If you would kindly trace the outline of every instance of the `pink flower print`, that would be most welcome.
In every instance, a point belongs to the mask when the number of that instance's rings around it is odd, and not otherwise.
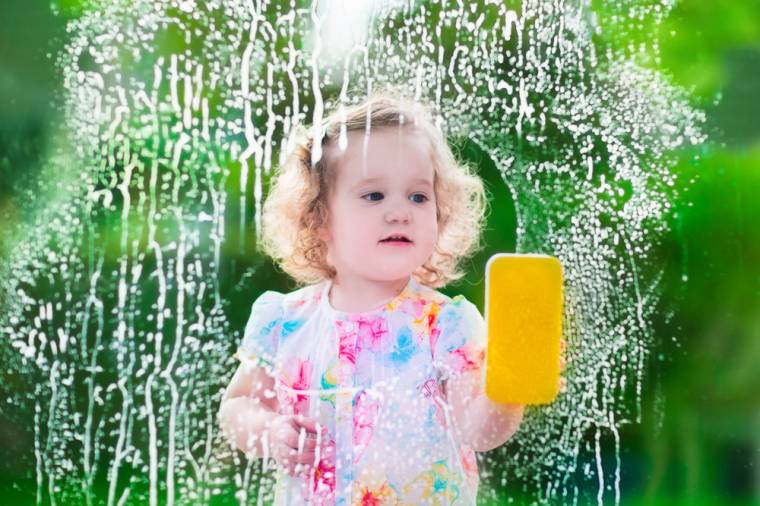
[[[440,389],[438,383],[435,379],[429,378],[417,389],[422,393],[423,397],[432,399],[435,406],[435,415],[436,419],[440,425],[445,430],[447,426],[445,414],[445,406],[446,402],[443,393]]]
[[[364,468],[356,480],[352,491],[351,506],[386,506],[395,505],[400,506],[408,503],[401,503],[396,491],[390,484],[384,472],[378,469],[372,469]]]
[[[331,440],[325,445],[326,451],[326,455],[321,455],[318,463],[309,477],[311,484],[308,490],[304,491],[304,494],[311,495],[312,505],[331,506],[334,504],[334,498],[336,482],[335,455],[335,441]],[[304,499],[309,499],[309,497],[304,497]]]
[[[466,447],[461,447],[461,457],[462,465],[465,471],[468,475],[477,474],[478,471],[477,462],[474,452],[470,449]]]
[[[462,445],[460,448],[460,459],[464,470],[467,483],[472,491],[476,491],[479,483],[479,479],[477,461],[475,453],[468,445]]]
[[[434,346],[440,332],[436,325],[437,319],[441,306],[434,301],[424,301],[426,302],[421,311],[420,316],[413,321],[416,335],[423,337],[427,335],[430,336],[430,341],[431,349],[434,349]]]
[[[405,290],[400,293],[396,298],[390,301],[385,305],[385,309],[390,312],[394,312],[397,311],[404,306],[404,305],[414,301],[413,297],[414,293],[409,290]]]
[[[339,344],[338,359],[339,365],[339,369],[336,374],[340,383],[346,378],[350,377],[355,370],[356,364],[356,334],[352,325],[342,321],[336,321]]]
[[[358,338],[357,343],[357,353],[364,349],[368,348],[374,351],[379,351],[383,336],[387,334],[388,330],[387,320],[381,316],[371,318],[367,318],[363,316],[356,316],[351,319],[356,324]]]
[[[359,488],[358,501],[353,504],[363,506],[382,506],[396,503],[395,499],[396,493],[387,483],[383,483],[379,488],[373,489],[363,486]]]
[[[433,378],[428,378],[419,388],[425,398],[428,398],[435,394],[439,391],[437,383]]]
[[[368,400],[366,391],[362,391],[354,399],[353,433],[354,453],[354,463],[358,463],[372,438],[375,423],[379,409],[380,404],[371,402]]]
[[[435,351],[435,346],[440,335],[440,330],[437,328],[433,328],[430,332],[429,337],[431,354],[433,354],[434,349]]]
[[[485,354],[485,350],[482,346],[475,349],[466,345],[449,352],[449,358],[451,366],[456,373],[478,369],[484,361]]]
[[[285,362],[280,380],[281,384],[290,389],[297,390],[308,390],[310,387],[310,381],[312,374],[313,367],[310,361],[296,357],[291,357]],[[286,389],[283,397],[285,412],[292,412],[292,414],[308,414],[308,395],[296,393]]]
[[[436,302],[431,302],[428,307],[427,312],[427,329],[430,330],[434,328],[436,323],[437,317],[440,311],[441,307],[440,305],[435,303]]]
[[[322,376],[322,388],[325,389],[333,388],[337,387],[340,383],[341,379],[340,374],[339,363],[337,358],[333,358],[327,367]]]
[[[341,383],[340,366],[337,356],[330,363],[322,375],[321,380],[321,389],[326,390],[334,389]],[[335,408],[335,394],[333,393],[320,394],[320,399],[329,403]]]
[[[450,470],[446,460],[440,460],[435,462],[431,465],[430,469],[419,474],[411,481],[403,487],[403,494],[408,495],[413,494],[421,500],[427,500],[432,499],[432,504],[438,505],[443,504],[450,504],[457,500],[460,496],[460,486],[461,480],[456,473]]]
[[[339,357],[342,363],[350,363],[355,365],[356,361],[356,336],[355,325],[339,320],[336,324],[339,342]]]

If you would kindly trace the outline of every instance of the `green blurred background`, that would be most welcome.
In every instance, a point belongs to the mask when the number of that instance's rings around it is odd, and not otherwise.
[[[656,37],[661,51],[657,68],[692,93],[693,103],[707,112],[708,142],[696,150],[683,151],[678,169],[680,185],[670,223],[672,232],[663,241],[656,260],[664,267],[662,312],[655,324],[658,347],[647,381],[642,425],[624,425],[621,434],[623,504],[760,504],[760,225],[760,1],[711,2],[704,0],[680,1],[660,26],[631,29],[615,40],[633,44]],[[51,151],[60,114],[54,105],[63,86],[52,59],[65,38],[65,23],[79,14],[80,4],[74,0],[44,1],[4,0],[0,5],[0,221],[0,255],[7,253],[11,224],[27,219],[23,202],[35,186],[36,171]],[[15,479],[5,456],[23,452],[26,441],[8,436],[0,433],[0,456],[0,490],[9,492]],[[256,276],[282,284],[267,262]],[[592,2],[593,6],[604,16],[605,2]],[[232,237],[233,247],[240,238]]]

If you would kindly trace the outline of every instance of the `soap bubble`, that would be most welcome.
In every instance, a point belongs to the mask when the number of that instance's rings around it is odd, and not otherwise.
[[[208,503],[217,495],[232,493],[242,503],[271,497],[272,475],[228,446],[215,421],[220,393],[235,366],[230,356],[241,330],[231,326],[225,311],[230,293],[221,278],[230,256],[250,253],[249,230],[258,241],[265,182],[285,152],[288,135],[296,124],[318,122],[327,110],[357,102],[379,87],[393,84],[435,104],[439,124],[452,139],[466,139],[484,152],[499,172],[517,214],[517,251],[552,254],[562,261],[565,277],[564,333],[569,345],[568,388],[552,405],[529,408],[520,431],[504,447],[478,456],[481,479],[479,501],[579,504],[621,501],[621,427],[639,422],[662,271],[651,262],[651,252],[664,233],[675,190],[674,149],[703,142],[703,113],[689,105],[688,95],[646,61],[646,54],[657,54],[656,41],[642,37],[644,49],[622,45],[615,36],[657,25],[669,13],[669,2],[605,5],[606,26],[588,2],[538,1],[380,1],[353,8],[351,29],[339,41],[342,11],[338,2],[113,0],[91,2],[80,17],[69,22],[57,67],[63,79],[63,133],[44,166],[44,187],[28,203],[33,216],[13,233],[12,248],[1,269],[3,358],[23,382],[8,401],[19,419],[28,420],[35,453],[30,462],[38,501],[109,504]],[[257,282],[250,272],[242,282]]]

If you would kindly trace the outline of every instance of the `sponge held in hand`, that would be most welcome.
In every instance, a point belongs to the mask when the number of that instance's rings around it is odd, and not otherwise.
[[[558,394],[560,369],[560,341],[562,329],[563,296],[562,291],[563,278],[561,265],[558,259],[547,255],[510,254],[500,253],[491,257],[486,265],[486,284],[485,313],[488,335],[488,347],[486,355],[486,370],[485,393],[493,401],[503,403],[528,404],[544,404],[552,402]]]

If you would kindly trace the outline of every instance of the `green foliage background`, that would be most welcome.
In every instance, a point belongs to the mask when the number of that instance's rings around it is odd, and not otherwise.
[[[663,243],[657,259],[665,269],[663,309],[655,328],[660,346],[653,356],[659,357],[648,375],[643,424],[624,426],[622,434],[623,504],[760,504],[760,245],[760,0],[721,2],[686,0],[679,3],[660,26],[641,26],[620,20],[606,2],[592,2],[604,31],[619,30],[614,40],[634,46],[653,38],[659,41],[660,59],[642,58],[691,92],[695,104],[707,112],[710,141],[696,151],[681,152],[678,195],[671,221],[672,232]],[[79,0],[3,0],[0,12],[0,253],[5,255],[14,239],[9,232],[15,225],[29,220],[33,209],[23,204],[41,187],[36,178],[42,162],[53,151],[59,113],[53,105],[62,87],[52,58],[64,38],[65,21],[77,16],[82,8]],[[240,243],[252,240],[237,236],[233,226],[224,255],[239,256],[230,288],[249,296],[252,272],[259,282],[286,289],[286,282],[264,258],[241,255]],[[27,497],[13,486],[26,478],[10,456],[31,452],[30,444],[0,411],[0,490],[7,498]],[[513,238],[499,235],[514,227],[512,210],[494,205],[492,216],[500,217],[485,241],[506,251],[514,247]],[[464,283],[443,291],[461,293],[482,304],[482,287]],[[488,181],[490,191],[497,198],[505,192],[498,181]],[[487,163],[465,147],[461,153],[475,163]],[[481,265],[484,259],[475,257],[473,265]]]

